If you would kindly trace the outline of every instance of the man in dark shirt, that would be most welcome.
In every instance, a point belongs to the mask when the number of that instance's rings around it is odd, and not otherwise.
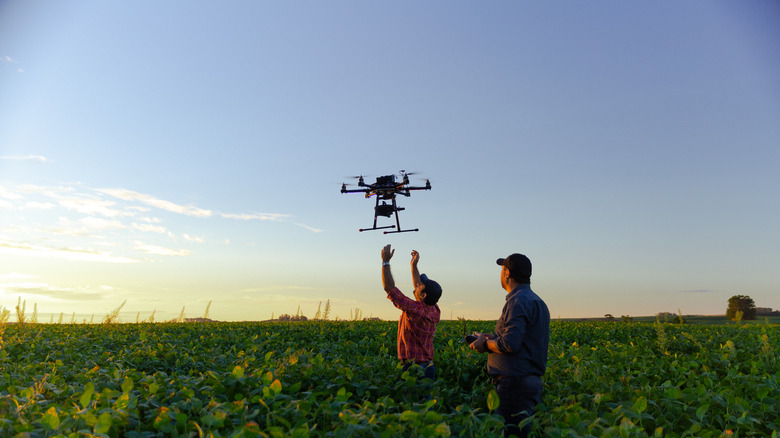
[[[478,337],[469,347],[481,353],[489,353],[487,365],[488,374],[492,377],[499,399],[497,412],[505,418],[505,435],[527,436],[530,430],[530,423],[520,430],[517,424],[532,414],[535,405],[542,400],[542,378],[546,368],[549,338],[549,311],[544,301],[530,289],[531,261],[524,255],[515,253],[505,258],[498,259],[497,264],[501,266],[501,284],[508,294],[504,307],[493,334],[475,333]]]
[[[404,363],[404,372],[415,363],[423,368],[425,377],[433,379],[435,375],[435,368],[432,361],[434,354],[433,342],[436,326],[440,320],[440,310],[437,303],[442,293],[442,289],[438,283],[430,279],[424,274],[420,274],[417,266],[420,254],[416,251],[412,251],[411,270],[414,289],[414,300],[404,295],[395,285],[390,266],[390,261],[394,253],[391,245],[387,245],[381,250],[383,287],[394,306],[402,311],[398,324],[397,347],[399,360]]]

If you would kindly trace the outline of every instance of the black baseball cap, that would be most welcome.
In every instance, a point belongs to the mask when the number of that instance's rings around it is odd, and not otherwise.
[[[425,300],[426,304],[432,305],[437,303],[442,294],[442,288],[437,282],[432,280],[428,278],[426,274],[421,274],[420,277],[421,282],[423,283],[425,287],[424,292],[426,296]]]
[[[496,260],[497,265],[506,267],[512,274],[512,278],[519,279],[530,279],[532,271],[532,265],[530,260],[527,256],[518,253],[514,253],[505,258],[500,258]]]

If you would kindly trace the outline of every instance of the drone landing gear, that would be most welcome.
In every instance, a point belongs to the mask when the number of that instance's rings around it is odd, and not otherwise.
[[[381,197],[377,197],[376,201],[373,227],[369,228],[359,229],[360,232],[364,231],[384,229],[397,229],[393,231],[384,231],[384,234],[388,234],[419,231],[419,229],[412,229],[402,230],[400,226],[400,221],[397,213],[405,209],[402,207],[398,207],[394,197],[392,199],[392,204],[386,204],[384,201],[380,206],[379,202]],[[377,227],[377,220],[378,216],[391,217],[390,216],[395,215],[396,225]]]
[[[395,225],[391,225],[391,226],[378,227],[374,226],[375,227],[369,228],[359,229],[360,232],[366,231],[377,230],[382,229],[395,228]],[[389,232],[384,232],[387,233]]]
[[[384,234],[400,233],[407,232],[416,232],[420,230],[418,229],[408,229],[406,230],[389,231],[385,231]]]
[[[417,229],[412,229],[389,231],[384,231],[383,234],[403,233],[404,232],[416,232],[420,230],[416,228]],[[390,226],[378,227],[359,229],[360,232],[367,231],[375,230],[392,228],[396,228],[395,224]]]

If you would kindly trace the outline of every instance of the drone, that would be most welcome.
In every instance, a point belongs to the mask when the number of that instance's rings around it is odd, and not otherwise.
[[[425,186],[410,186],[409,176],[414,174],[401,170],[400,173],[401,178],[399,182],[394,174],[377,177],[375,183],[371,184],[365,183],[363,175],[357,176],[359,189],[347,189],[347,184],[342,184],[341,193],[364,193],[366,198],[376,197],[375,211],[373,225],[371,228],[365,228],[359,229],[360,232],[372,230],[387,229],[396,229],[392,231],[384,231],[384,234],[419,231],[419,228],[401,230],[398,212],[406,209],[398,206],[396,202],[396,195],[411,196],[411,191],[422,190],[431,190],[430,180],[426,180]],[[379,216],[388,217],[395,215],[396,225],[377,227],[377,220]]]

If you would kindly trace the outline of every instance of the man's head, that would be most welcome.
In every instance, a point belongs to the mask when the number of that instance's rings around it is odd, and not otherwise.
[[[507,277],[512,279],[519,284],[525,284],[530,283],[530,279],[532,271],[532,264],[528,257],[522,254],[514,253],[505,258],[500,258],[496,260],[497,265],[502,266],[508,272]],[[502,269],[502,286],[504,286],[504,274]]]
[[[426,274],[420,275],[421,284],[415,289],[414,293],[416,300],[421,301],[428,305],[435,305],[441,296],[442,292],[442,288],[437,282],[428,278]]]

